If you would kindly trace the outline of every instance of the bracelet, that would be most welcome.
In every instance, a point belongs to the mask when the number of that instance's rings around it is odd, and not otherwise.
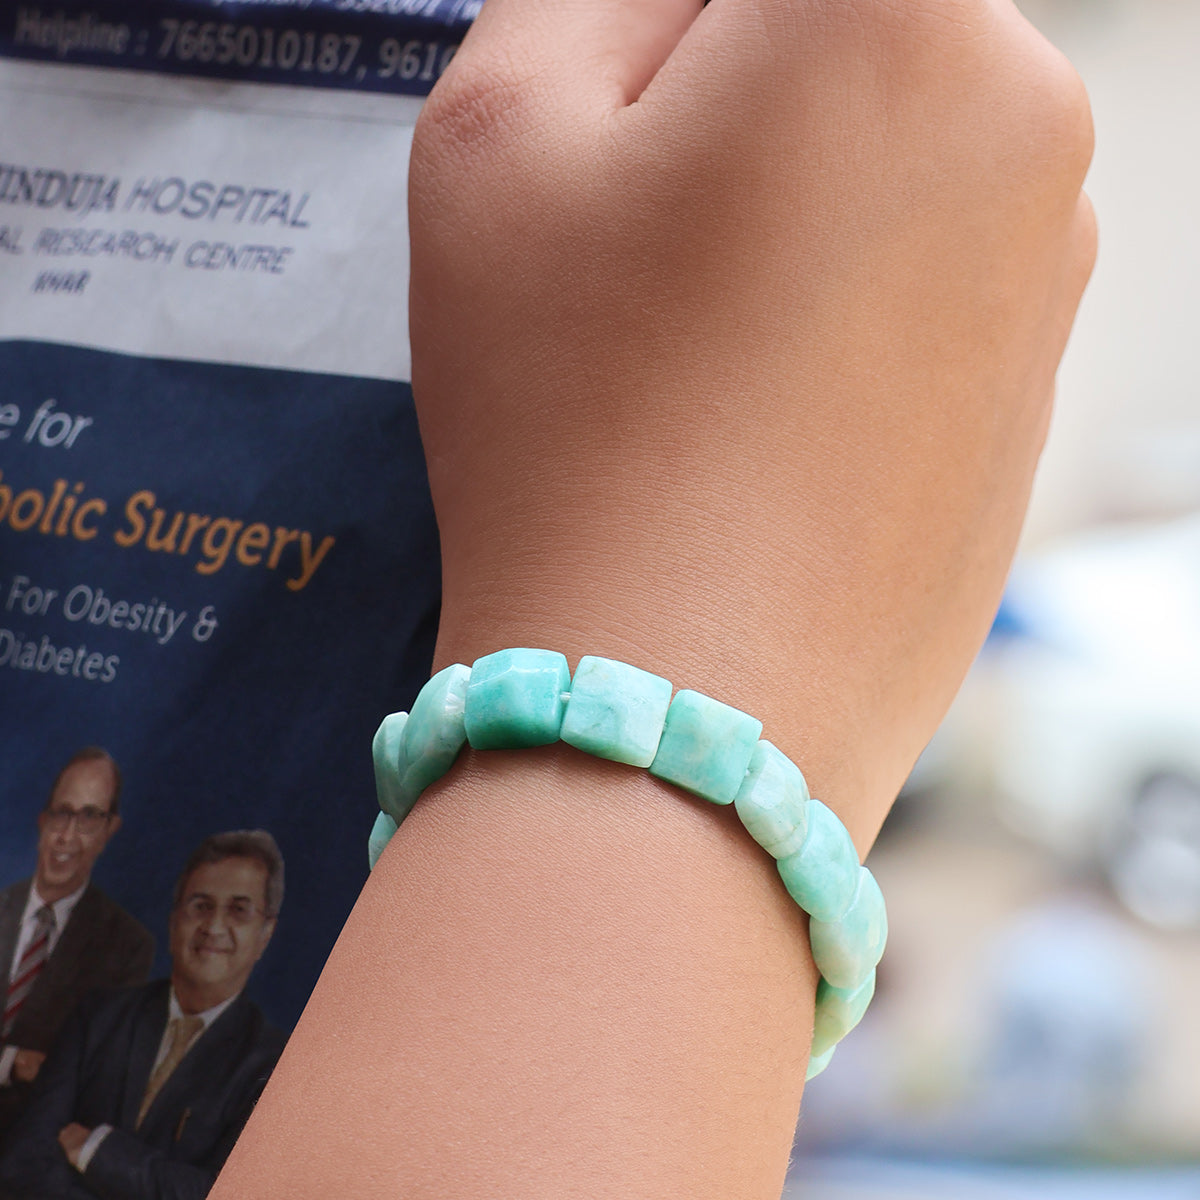
[[[457,663],[435,674],[422,689],[410,712],[386,716],[373,741],[373,755],[380,812],[370,836],[368,854],[371,868],[421,793],[450,769],[464,744],[478,750],[527,748],[562,741],[597,757],[648,769],[651,774],[716,804],[733,804],[746,831],[772,856],[789,895],[810,916],[810,948],[820,973],[808,1080],[826,1068],[837,1044],[861,1019],[874,993],[877,964],[886,944],[887,926],[883,897],[871,872],[861,865],[847,830],[827,806],[810,796],[801,770],[769,741],[760,740],[761,721],[691,689],[674,693],[670,681],[619,661],[585,655],[572,677],[564,654],[540,649],[507,649],[482,657],[470,667]]]

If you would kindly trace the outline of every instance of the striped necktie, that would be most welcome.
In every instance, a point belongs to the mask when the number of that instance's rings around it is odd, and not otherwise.
[[[167,1050],[162,1060],[151,1073],[139,1111],[135,1128],[140,1126],[158,1094],[187,1052],[195,1038],[205,1027],[201,1017],[192,1015],[175,1018],[169,1022]]]
[[[34,914],[35,928],[34,935],[21,956],[15,973],[8,987],[0,1036],[7,1038],[25,1001],[30,993],[49,955],[49,940],[56,923],[53,909],[48,905],[44,905]]]

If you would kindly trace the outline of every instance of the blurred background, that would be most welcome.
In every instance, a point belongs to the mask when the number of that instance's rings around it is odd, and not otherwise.
[[[1100,222],[1100,257],[1059,377],[1058,405],[1020,555],[997,625],[946,722],[919,764],[869,860],[888,898],[892,933],[873,1009],[806,1094],[786,1196],[791,1200],[1002,1200],[1006,1198],[1200,1198],[1200,357],[1193,328],[1200,312],[1200,0],[1017,0],[1026,15],[1070,57],[1090,89],[1098,144],[1088,185]]]

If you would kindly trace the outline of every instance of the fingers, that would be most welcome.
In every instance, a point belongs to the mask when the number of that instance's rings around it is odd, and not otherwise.
[[[1096,216],[1090,199],[1086,192],[1081,192],[1077,201],[1075,216],[1071,232],[1071,243],[1066,288],[1070,319],[1073,319],[1095,264],[1098,246],[1098,234]]]
[[[701,10],[703,0],[487,0],[447,75],[450,80],[469,71],[503,79],[507,87],[532,89],[560,111],[580,105],[588,109],[614,109],[635,101]]]
[[[710,99],[783,107],[817,87],[835,104],[856,104],[856,77],[873,78],[879,65],[895,54],[896,43],[909,39],[931,45],[943,37],[943,10],[955,8],[979,9],[985,0],[825,0],[713,0],[679,40],[678,46],[651,89],[674,92],[676,101],[700,87]],[[943,60],[943,70],[953,65]]]
[[[1064,352],[1081,300],[1095,263],[1098,241],[1096,218],[1091,202],[1086,193],[1080,193],[1068,238],[1064,270],[1060,285],[1057,305],[1053,315],[1054,345],[1057,352],[1055,364]]]
[[[875,120],[898,103],[924,107],[931,124],[941,124],[946,103],[968,109],[980,93],[1014,110],[1070,102],[1071,85],[1079,82],[1065,59],[1009,0],[712,0],[684,32],[642,97],[650,106],[687,110],[689,120],[719,120],[725,112],[739,125],[751,119],[757,127],[799,119],[850,128],[858,116],[869,115]],[[976,115],[1003,120],[1012,117],[994,108]]]

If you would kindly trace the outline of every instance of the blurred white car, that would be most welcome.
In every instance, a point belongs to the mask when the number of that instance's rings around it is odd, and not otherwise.
[[[1006,822],[1068,861],[1100,864],[1123,903],[1144,920],[1163,927],[1200,926],[1200,515],[1166,525],[1102,529],[1022,560],[1015,570],[997,625],[930,754],[929,770],[951,773],[970,759],[970,771],[992,791]]]

